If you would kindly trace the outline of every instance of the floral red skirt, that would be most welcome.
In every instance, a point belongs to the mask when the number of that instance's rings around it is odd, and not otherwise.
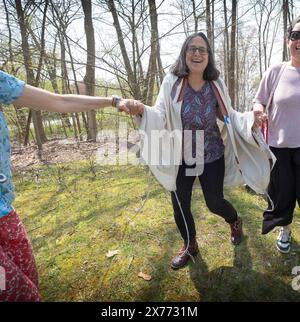
[[[30,301],[32,302],[41,301],[38,289],[38,275],[35,260],[33,254],[32,247],[29,241],[24,227],[19,217],[15,211],[13,211],[8,215],[0,218],[0,301],[19,302],[25,302]]]

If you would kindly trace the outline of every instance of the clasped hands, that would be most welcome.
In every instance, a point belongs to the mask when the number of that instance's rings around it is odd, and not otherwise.
[[[262,126],[263,122],[265,122],[267,119],[267,114],[265,113],[264,106],[260,104],[254,104],[253,109],[254,116],[254,120],[253,127],[257,127],[258,128]]]
[[[141,102],[137,100],[131,99],[122,99],[119,104],[118,109],[119,107],[119,111],[123,111],[128,114],[133,115],[142,115],[144,111],[144,104]]]

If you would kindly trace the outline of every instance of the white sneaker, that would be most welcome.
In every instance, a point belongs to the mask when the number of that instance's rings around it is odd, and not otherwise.
[[[277,238],[276,246],[279,251],[283,253],[289,253],[291,246],[291,231],[289,228],[281,227],[279,234]]]

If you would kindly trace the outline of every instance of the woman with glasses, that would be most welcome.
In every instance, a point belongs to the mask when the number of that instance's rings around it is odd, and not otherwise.
[[[266,71],[262,79],[255,99],[254,110],[268,113],[267,133],[268,143],[277,160],[276,164],[271,173],[271,179],[268,189],[270,197],[274,204],[274,208],[264,212],[262,232],[265,235],[277,226],[281,226],[276,244],[277,249],[283,253],[289,253],[291,246],[291,230],[290,225],[293,219],[293,214],[296,204],[296,199],[300,204],[300,133],[299,129],[300,111],[300,16],[298,16],[287,30],[286,40],[290,55],[290,61],[273,65]],[[267,112],[265,109],[271,96],[272,100]]]
[[[231,226],[231,241],[233,245],[238,245],[242,240],[243,233],[241,220],[232,204],[224,198],[223,188],[245,183],[259,193],[263,193],[268,185],[270,169],[269,160],[272,156],[268,149],[263,149],[258,142],[253,139],[252,130],[254,124],[260,124],[262,112],[254,112],[238,113],[232,109],[227,90],[219,75],[207,37],[201,31],[188,37],[183,44],[178,59],[164,79],[156,103],[154,107],[144,106],[130,108],[130,114],[135,115],[142,134],[142,156],[158,180],[167,190],[171,191],[171,197],[176,223],[184,242],[181,249],[171,262],[171,268],[176,269],[183,267],[198,251],[195,224],[191,210],[192,189],[195,179],[199,179],[207,207],[212,212],[220,216]]]
[[[71,112],[87,111],[109,106],[117,106],[120,110],[129,111],[125,106],[126,100],[121,100],[117,97],[95,97],[80,95],[61,95],[52,93],[26,84],[22,81],[0,70],[0,302],[7,301],[13,302],[18,301],[40,301],[40,295],[38,289],[38,276],[34,257],[31,245],[24,227],[17,213],[12,205],[14,198],[14,189],[11,176],[10,145],[9,134],[4,115],[1,109],[1,104],[8,104],[13,103],[18,106],[24,106],[33,108],[38,110],[42,109],[55,112],[62,112],[66,113]],[[140,104],[135,101],[129,101],[126,105],[135,104]]]

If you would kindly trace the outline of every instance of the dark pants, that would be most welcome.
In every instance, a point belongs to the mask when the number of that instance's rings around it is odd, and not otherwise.
[[[229,202],[224,199],[223,191],[224,171],[225,173],[224,155],[221,158],[213,162],[205,164],[203,173],[198,177],[202,188],[206,204],[210,211],[223,217],[227,223],[232,223],[237,220],[237,212]],[[189,234],[189,238],[192,239],[196,236],[195,224],[191,210],[191,199],[193,186],[196,176],[186,176],[186,168],[194,168],[183,163],[179,168],[176,183],[177,188],[176,192],[182,208],[188,228]],[[182,237],[187,242],[187,233],[184,221],[174,191],[171,194],[175,220]]]
[[[294,209],[296,204],[296,199],[300,205],[300,148],[278,148],[270,147],[277,159],[274,168],[272,169],[268,191],[270,197],[274,204],[274,211],[265,211],[264,214],[262,233],[265,234],[271,231],[275,226],[284,226],[288,225],[292,222]]]

